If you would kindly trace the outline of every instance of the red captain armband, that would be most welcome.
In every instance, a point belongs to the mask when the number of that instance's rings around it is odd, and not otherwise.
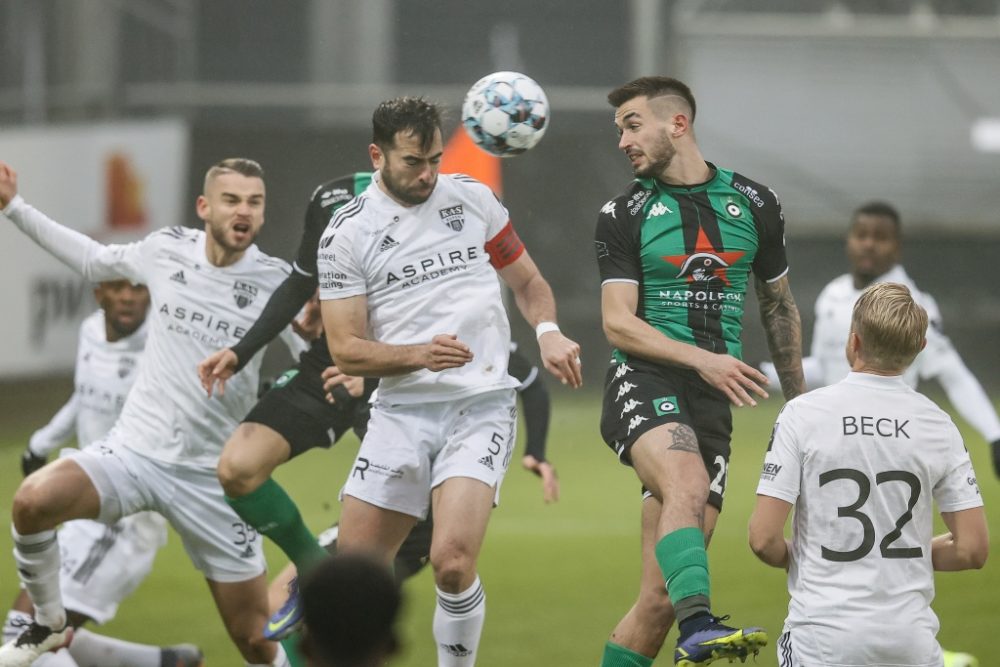
[[[485,243],[485,248],[490,257],[490,261],[494,268],[499,270],[511,264],[519,258],[526,248],[509,220],[505,227],[493,238]]]

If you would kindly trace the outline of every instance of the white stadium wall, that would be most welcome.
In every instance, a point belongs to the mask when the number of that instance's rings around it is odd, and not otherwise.
[[[141,238],[155,228],[184,223],[191,205],[186,201],[189,131],[185,123],[174,120],[148,121],[6,129],[0,135],[0,158],[18,171],[19,189],[27,201],[59,222],[103,242],[127,242]],[[89,283],[34,244],[9,222],[0,226],[0,246],[4,255],[0,267],[0,312],[4,313],[0,333],[0,374],[2,378],[68,372],[73,368],[78,325],[96,306]]]

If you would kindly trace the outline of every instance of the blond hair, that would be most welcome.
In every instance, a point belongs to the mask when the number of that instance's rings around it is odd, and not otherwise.
[[[204,180],[203,191],[207,191],[210,183],[219,176],[225,173],[238,173],[247,177],[264,179],[264,174],[263,169],[259,163],[251,159],[245,158],[228,158],[217,163],[208,169]]]
[[[864,290],[854,306],[852,317],[852,332],[858,335],[862,343],[859,355],[868,366],[882,370],[895,371],[904,371],[923,348],[928,324],[928,313],[915,302],[909,289],[903,284],[887,282],[873,284]]]

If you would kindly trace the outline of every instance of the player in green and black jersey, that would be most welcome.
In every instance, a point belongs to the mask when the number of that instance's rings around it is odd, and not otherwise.
[[[756,405],[754,396],[766,397],[763,374],[740,360],[742,319],[751,271],[768,340],[787,399],[802,392],[800,321],[788,284],[781,206],[771,189],[704,160],[694,137],[695,100],[685,83],[665,77],[642,77],[609,93],[620,137],[619,146],[630,160],[636,177],[624,193],[601,208],[595,240],[602,283],[602,314],[605,332],[614,349],[606,380],[601,433],[623,462],[632,466],[643,485],[643,579],[638,602],[613,631],[601,665],[651,666],[676,616],[681,634],[673,657],[678,665],[706,665],[720,658],[745,658],[767,643],[762,629],[726,627],[711,613],[706,548],[723,503],[732,427],[729,404]]]

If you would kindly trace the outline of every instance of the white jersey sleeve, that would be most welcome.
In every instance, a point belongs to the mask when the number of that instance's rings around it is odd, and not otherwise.
[[[76,392],[70,398],[44,427],[37,430],[31,435],[28,447],[31,452],[39,456],[45,457],[64,444],[75,434],[80,402]]]
[[[757,489],[757,494],[771,496],[795,505],[800,491],[802,466],[798,444],[800,438],[796,432],[794,400],[784,406],[778,416],[772,431]]]
[[[63,226],[49,218],[45,214],[26,203],[20,196],[16,196],[3,210],[3,214],[41,247],[88,280],[94,282],[124,278],[136,283],[144,283],[143,241],[128,244],[106,245],[97,242],[81,233]]]
[[[933,496],[940,512],[955,512],[982,506],[983,502],[971,461],[958,429],[951,423],[951,444],[947,451],[946,471],[932,490]]]

